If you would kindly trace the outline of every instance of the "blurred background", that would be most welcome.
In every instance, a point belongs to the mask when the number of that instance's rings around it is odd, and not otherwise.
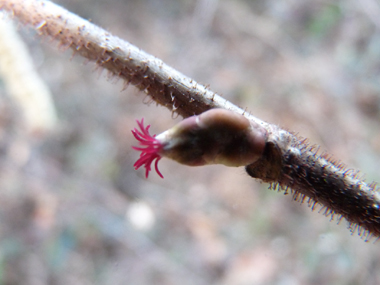
[[[34,30],[20,26],[19,31],[28,49],[37,72],[50,91],[56,112],[48,131],[33,129],[23,107],[8,90],[5,78],[0,80],[0,284],[161,284],[211,284],[234,285],[277,284],[380,284],[380,242],[364,242],[355,232],[352,236],[344,219],[339,223],[301,204],[246,175],[244,169],[213,166],[190,168],[165,159],[159,161],[164,180],[154,173],[146,180],[143,168],[135,172],[133,165],[139,154],[130,147],[137,144],[130,131],[142,117],[154,133],[161,133],[180,120],[131,86],[122,92],[123,82],[69,51],[64,51],[53,41],[39,38]],[[135,0],[131,1],[103,0],[62,0],[57,3],[150,53],[211,89],[260,118],[306,137],[352,168],[359,169],[368,181],[380,181],[380,3],[375,0],[351,1],[287,0],[283,1],[223,0]]]

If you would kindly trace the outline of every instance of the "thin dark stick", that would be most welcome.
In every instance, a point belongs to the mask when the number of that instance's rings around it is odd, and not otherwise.
[[[160,60],[148,54],[127,42],[116,37],[104,30],[68,11],[48,1],[28,0],[0,0],[0,7],[14,15],[23,24],[31,26],[38,31],[40,35],[53,38],[63,46],[70,47],[78,54],[95,62],[112,73],[124,79],[127,84],[132,84],[151,96],[153,100],[184,117],[195,115],[213,108],[223,108],[242,114],[263,128],[267,134],[266,148],[262,157],[256,162],[246,167],[248,174],[263,181],[271,184],[272,188],[292,192],[295,200],[302,201],[306,199],[312,208],[318,203],[324,207],[326,216],[336,214],[347,219],[352,232],[356,231],[363,236],[380,236],[380,201],[379,194],[374,183],[368,184],[357,176],[356,172],[347,169],[342,165],[333,161],[328,155],[318,154],[314,147],[310,147],[306,141],[287,131],[281,129],[275,125],[269,124],[253,116],[165,64]]]

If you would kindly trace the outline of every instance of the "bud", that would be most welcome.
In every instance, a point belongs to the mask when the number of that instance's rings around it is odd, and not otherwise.
[[[182,164],[193,166],[198,166],[210,164],[223,164],[227,166],[244,166],[255,162],[260,158],[264,150],[267,134],[265,129],[256,123],[249,120],[242,115],[223,109],[212,109],[197,116],[193,116],[185,119],[170,129],[162,133],[157,136],[149,134],[149,125],[145,128],[142,120],[138,123],[140,131],[135,128],[132,132],[142,147],[132,147],[142,152],[139,159],[134,165],[136,170],[143,165],[146,167],[146,178],[151,169],[150,165],[154,160],[156,172],[163,178],[157,167],[158,162],[162,156],[170,158]]]

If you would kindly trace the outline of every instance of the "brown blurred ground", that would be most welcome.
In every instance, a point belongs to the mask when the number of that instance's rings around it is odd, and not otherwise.
[[[139,154],[130,149],[135,142],[129,130],[136,126],[135,119],[143,118],[152,124],[152,131],[158,133],[175,124],[169,111],[154,104],[142,104],[149,99],[131,87],[121,93],[122,82],[103,73],[79,57],[71,58],[71,51],[60,53],[54,43],[40,40],[31,30],[22,28],[21,32],[30,49],[39,72],[52,91],[59,116],[59,124],[54,132],[43,139],[26,134],[19,110],[7,95],[0,81],[0,284],[213,284],[236,285],[265,284],[380,284],[380,243],[363,242],[356,233],[351,237],[344,220],[339,224],[281,194],[267,189],[268,185],[259,183],[248,177],[242,168],[235,169],[218,166],[189,168],[164,159],[159,164],[164,180],[154,174],[146,181],[143,170],[134,171],[133,164]],[[262,119],[299,133],[350,166],[361,170],[368,180],[380,180],[379,167],[380,145],[380,5],[376,0],[356,1],[264,1],[210,0],[188,1],[169,0],[99,1],[73,1],[60,1],[61,5],[138,46],[219,93]]]

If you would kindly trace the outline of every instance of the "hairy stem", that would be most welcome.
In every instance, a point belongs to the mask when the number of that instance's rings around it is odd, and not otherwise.
[[[343,216],[349,223],[349,227],[352,233],[356,232],[368,240],[372,236],[380,237],[380,194],[376,188],[376,183],[368,184],[358,176],[358,171],[346,168],[344,164],[334,160],[327,154],[318,154],[318,147],[308,145],[306,141],[288,133],[281,135],[282,130],[278,130],[277,138],[273,137],[267,141],[265,153],[260,160],[250,165],[246,166],[246,170],[250,176],[257,178],[270,183],[272,189],[283,190],[287,194],[290,188],[294,200],[302,202],[306,199],[309,205],[313,210],[317,203],[321,205],[326,216],[331,215],[331,220],[337,213],[339,221]]]
[[[0,7],[14,15],[19,21],[36,29],[40,35],[55,39],[63,46],[72,48],[76,53],[95,62],[112,73],[124,79],[127,84],[132,84],[151,96],[153,100],[186,118],[190,116],[199,114],[214,108],[224,108],[241,114],[253,121],[266,132],[266,141],[264,153],[258,161],[246,167],[248,174],[265,182],[271,183],[272,188],[286,191],[290,188],[295,200],[303,201],[307,197],[310,206],[314,207],[317,202],[326,208],[325,215],[336,214],[347,219],[352,231],[356,230],[361,234],[380,236],[380,202],[379,195],[373,183],[369,184],[358,177],[356,173],[333,161],[325,155],[320,155],[303,140],[289,132],[267,123],[251,115],[165,64],[160,60],[89,22],[48,1],[34,0],[0,0]]]
[[[126,84],[130,83],[151,96],[156,102],[185,117],[201,113],[212,108],[225,108],[242,113],[242,110],[201,85],[165,64],[159,59],[145,52],[133,45],[117,37],[57,5],[49,1],[27,0],[0,0],[0,7],[12,13],[19,21],[36,29],[40,35],[56,39],[63,46],[71,48],[78,54],[92,61],[125,80]]]

